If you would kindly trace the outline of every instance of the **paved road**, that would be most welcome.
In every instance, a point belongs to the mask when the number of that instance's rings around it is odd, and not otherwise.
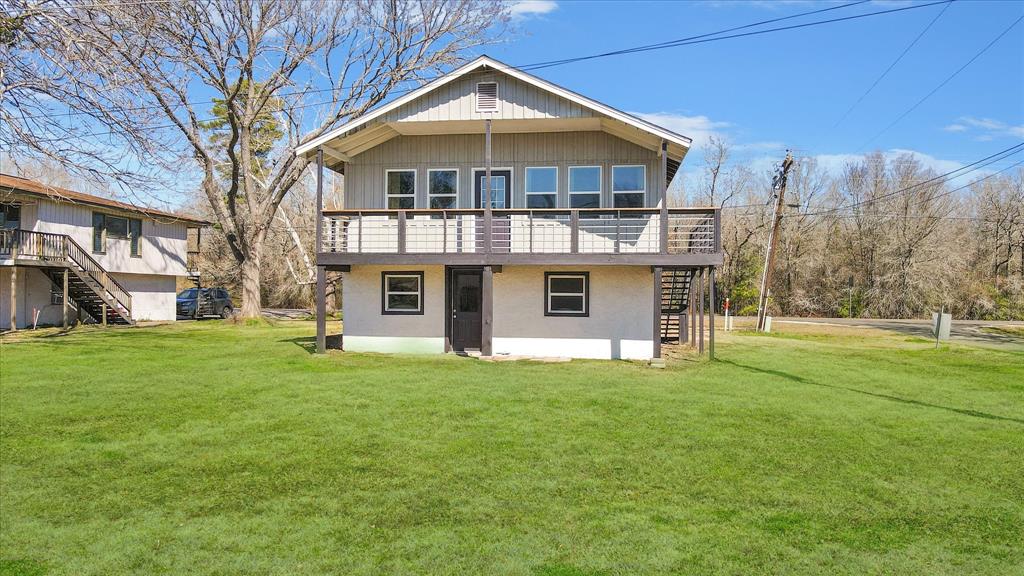
[[[814,324],[870,328],[888,330],[924,338],[934,338],[930,320],[859,319],[839,318],[812,318],[778,317],[772,320],[773,324]],[[953,320],[950,335],[952,341],[975,345],[1020,348],[1024,347],[1024,338],[996,332],[982,331],[982,327],[1024,327],[1024,322]]]
[[[306,319],[311,317],[313,311],[306,309],[271,309],[265,308],[262,313],[264,317],[281,320],[289,319],[293,320],[300,319]]]

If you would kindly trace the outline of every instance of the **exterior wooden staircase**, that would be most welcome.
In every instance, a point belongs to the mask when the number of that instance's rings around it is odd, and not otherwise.
[[[74,307],[100,323],[124,325],[133,324],[131,294],[122,286],[75,241],[68,235],[19,230],[0,230],[0,259],[11,259],[15,266],[34,267],[40,269],[59,290],[63,290],[65,270],[68,274],[68,297]]]
[[[695,274],[695,270],[687,269],[665,269],[662,275],[661,300],[661,338],[663,342],[681,342],[680,333],[680,321],[683,314],[688,310],[691,284]]]

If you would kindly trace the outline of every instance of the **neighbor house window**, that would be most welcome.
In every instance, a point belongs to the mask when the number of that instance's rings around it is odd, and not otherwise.
[[[428,170],[428,180],[429,208],[434,209],[454,209],[457,207],[458,185],[458,171],[453,169],[439,169],[435,170]]]
[[[106,253],[106,244],[108,239],[127,239],[131,241],[131,256],[140,256],[141,220],[95,212],[92,214],[93,234],[93,253]]]
[[[382,313],[390,315],[401,314],[423,314],[423,272],[417,271],[415,272],[382,272]]]
[[[141,220],[135,219],[129,219],[128,223],[129,225],[129,234],[131,242],[130,246],[131,250],[130,253],[132,257],[141,257],[140,248],[140,244],[142,228],[142,224]]]
[[[585,272],[545,272],[545,316],[587,316],[589,312],[589,274]]]
[[[615,208],[638,208],[644,206],[646,193],[646,167],[642,165],[635,165],[631,166],[612,166],[612,188]]]
[[[0,204],[0,229],[6,228],[15,229],[19,228],[20,224],[20,205],[16,204]]]
[[[414,170],[386,170],[386,203],[388,209],[415,209],[415,193],[416,175]]]
[[[557,167],[527,167],[525,175],[526,197],[527,208],[557,208]]]
[[[569,194],[570,208],[599,208],[601,199],[601,166],[574,166],[569,168]]]

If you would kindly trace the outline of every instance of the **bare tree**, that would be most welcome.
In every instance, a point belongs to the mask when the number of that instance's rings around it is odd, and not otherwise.
[[[301,2],[269,0],[168,0],[164,2],[102,2],[78,4],[65,0],[39,3],[31,0],[14,0],[0,26],[0,44],[3,48],[0,143],[20,157],[48,157],[80,172],[134,186],[164,184],[176,177],[198,184],[241,276],[242,315],[259,315],[264,244],[283,198],[301,178],[310,161],[289,151],[301,141],[319,136],[344,119],[355,117],[407,86],[457,64],[467,49],[488,41],[507,21],[507,5],[473,0],[305,0]],[[260,139],[260,128],[270,117],[279,124],[283,137],[268,155]],[[216,102],[218,117],[204,117]]]

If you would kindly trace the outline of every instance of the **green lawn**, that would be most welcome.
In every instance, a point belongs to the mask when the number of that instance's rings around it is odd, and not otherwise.
[[[524,574],[572,576],[626,574],[1024,574],[1024,352],[943,347],[873,332],[832,335],[720,335],[717,362],[674,360],[665,371],[625,362],[495,363],[456,357],[409,357],[335,353],[323,358],[310,355],[312,323],[298,322],[253,328],[210,322],[146,328],[80,331],[68,336],[9,339],[0,348],[0,574]]]

